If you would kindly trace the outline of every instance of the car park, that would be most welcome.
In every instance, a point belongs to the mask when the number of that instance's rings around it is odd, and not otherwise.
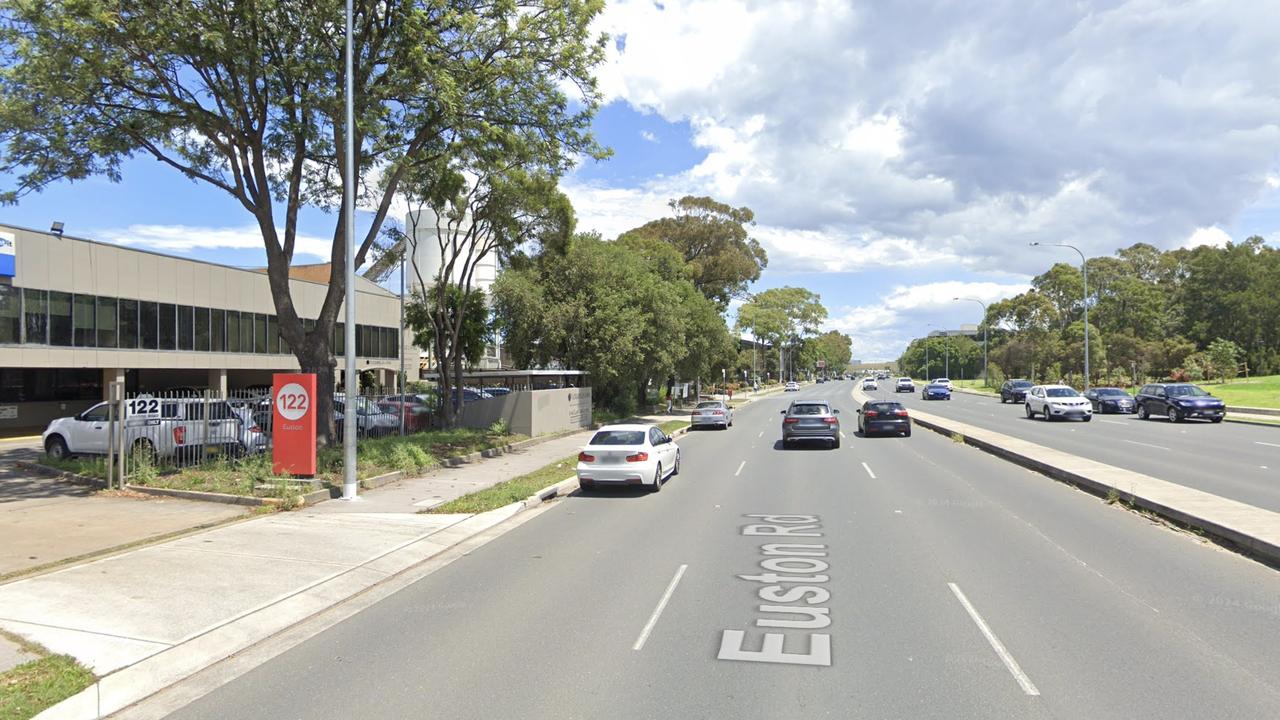
[[[124,446],[127,451],[145,453],[157,459],[184,461],[215,451],[230,456],[237,456],[249,450],[258,450],[258,442],[239,414],[226,401],[197,398],[158,398],[142,395],[125,401],[126,415],[123,422]],[[50,458],[63,459],[77,455],[106,455],[110,436],[108,403],[102,401],[77,415],[53,420],[42,434],[42,445]]]
[[[922,391],[922,400],[951,400],[951,389],[947,386],[931,382],[924,387]]]
[[[874,391],[878,390],[878,384],[876,380],[872,378],[867,378],[862,382],[861,389],[864,391]]]
[[[790,381],[785,384],[784,388],[784,392],[797,391],[799,390],[799,385],[794,381]]]
[[[1002,403],[1007,403],[1011,402],[1016,403],[1024,402],[1026,393],[1034,384],[1028,380],[1022,379],[1011,379],[1004,382],[1000,389],[1000,399]]]
[[[626,485],[647,486],[654,492],[660,491],[664,480],[680,473],[680,449],[673,439],[657,426],[650,424],[618,424],[601,427],[579,454],[576,472],[580,487],[585,491],[608,485]]]
[[[827,443],[833,448],[840,447],[840,425],[838,417],[839,411],[823,400],[797,400],[792,402],[787,409],[780,411],[784,416],[782,424],[782,443],[784,450],[796,442],[819,441]]]
[[[690,422],[691,429],[706,427],[718,427],[725,430],[733,425],[733,408],[723,401],[705,401],[698,404],[691,413]]]
[[[1179,422],[1186,419],[1196,418],[1207,419],[1214,423],[1220,423],[1225,415],[1225,403],[1194,384],[1188,383],[1156,383],[1142,386],[1136,398],[1138,418],[1145,419],[1161,416],[1167,417],[1171,422]]]
[[[1094,413],[1123,413],[1128,414],[1136,412],[1136,402],[1133,396],[1123,389],[1116,387],[1095,387],[1086,391],[1084,395],[1090,402]]]
[[[858,410],[858,429],[867,437],[876,433],[889,433],[900,434],[906,437],[911,436],[911,426],[908,411],[904,406],[897,402],[872,400],[864,403]]]
[[[902,377],[897,379],[894,389],[895,393],[900,392],[915,392],[915,385],[913,380],[908,377]]]
[[[1075,418],[1088,422],[1092,416],[1092,408],[1090,401],[1069,385],[1035,385],[1026,392],[1024,403],[1025,414],[1029,418],[1040,417],[1047,421],[1056,418],[1070,419]]]

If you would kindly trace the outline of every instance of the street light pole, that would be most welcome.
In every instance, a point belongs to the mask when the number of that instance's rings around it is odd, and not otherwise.
[[[983,317],[983,337],[984,359],[984,387],[989,387],[988,364],[988,338],[986,318],[987,312],[987,307],[986,303],[977,298],[957,297],[952,299],[956,301],[964,300],[978,302],[982,307],[984,312]]]
[[[1083,252],[1078,248],[1070,244],[1058,243],[1043,244],[1039,242],[1030,242],[1029,246],[1052,246],[1069,248],[1077,252],[1081,258],[1082,264],[1084,317],[1084,390],[1088,390],[1090,386],[1090,362],[1089,341],[1088,298],[1087,260]]]
[[[356,461],[358,425],[356,411],[358,400],[358,368],[356,364],[356,347],[355,238],[355,176],[356,170],[354,142],[353,17],[353,0],[346,0],[345,15],[345,117],[344,140],[345,169],[343,205],[346,267],[345,271],[345,315],[344,442],[343,500],[357,500],[358,485]]]

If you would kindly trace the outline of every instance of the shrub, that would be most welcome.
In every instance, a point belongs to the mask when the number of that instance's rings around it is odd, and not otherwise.
[[[510,434],[510,426],[507,420],[503,419],[498,419],[491,424],[488,428],[488,432],[493,435],[505,436]]]

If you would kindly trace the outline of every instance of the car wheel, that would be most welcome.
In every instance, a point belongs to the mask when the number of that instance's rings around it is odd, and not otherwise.
[[[909,428],[903,432],[903,437],[911,437],[911,429]]]
[[[652,488],[652,492],[656,493],[661,491],[662,487],[662,468],[660,464],[658,464],[655,473],[654,483]]]
[[[1137,417],[1142,420],[1146,420],[1150,419],[1148,411],[1144,404],[1140,404],[1137,408]]]
[[[1224,418],[1222,417],[1216,417],[1211,419],[1211,423],[1217,424],[1222,422]]]
[[[674,477],[679,474],[680,470],[680,462],[681,458],[679,452],[677,452],[671,475]]]
[[[132,447],[132,454],[136,456],[143,456],[150,462],[154,463],[156,459],[156,452],[153,444],[149,439],[143,438],[137,440]]]
[[[1168,420],[1173,423],[1178,423],[1181,419],[1176,409],[1170,406],[1167,413]]]
[[[1035,414],[1031,407],[1028,402],[1025,406],[1025,411],[1027,419],[1034,419]]]
[[[591,492],[595,490],[595,484],[593,481],[583,480],[579,481],[580,488],[580,492],[586,493],[587,492]]]
[[[999,399],[1000,399],[1001,404],[1005,404],[1008,402],[1007,401],[1006,397],[1002,394]]]
[[[58,435],[53,435],[48,438],[45,445],[46,455],[55,460],[63,460],[68,459],[71,455],[64,439]]]
[[[832,449],[837,449],[841,447],[841,442],[839,437],[834,437],[832,443]]]
[[[1085,416],[1083,419],[1084,422],[1090,422],[1092,418],[1092,416]]]

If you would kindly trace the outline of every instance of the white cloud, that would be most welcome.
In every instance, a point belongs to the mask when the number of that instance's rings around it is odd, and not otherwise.
[[[122,245],[137,246],[170,253],[181,254],[194,250],[215,250],[219,249],[264,251],[263,237],[257,226],[226,227],[204,227],[200,226],[135,224],[124,228],[108,229],[96,232],[95,236],[103,241]],[[299,234],[295,246],[296,257],[302,261],[314,260],[327,261],[330,256],[332,245],[331,239]]]
[[[643,129],[640,133],[641,138],[647,142],[657,144],[661,141],[651,132]]]
[[[1186,248],[1192,248],[1204,245],[1216,247],[1224,247],[1231,239],[1230,235],[1220,228],[1215,226],[1210,227],[1197,228],[1183,244],[1182,246]]]

